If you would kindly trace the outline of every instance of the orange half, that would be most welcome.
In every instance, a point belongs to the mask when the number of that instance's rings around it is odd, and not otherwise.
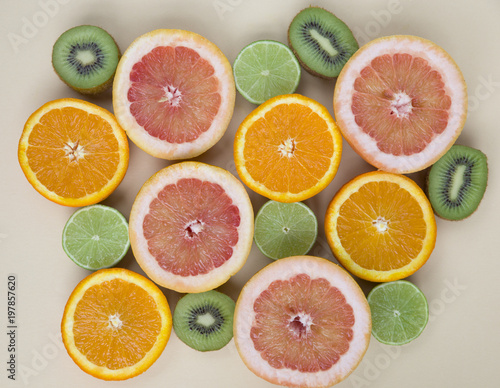
[[[312,99],[296,94],[277,96],[259,106],[245,119],[237,130],[234,146],[234,155],[237,172],[245,184],[258,193],[275,201],[286,202],[302,201],[315,195],[325,188],[335,176],[339,165],[342,152],[342,139],[339,129],[326,108]]]
[[[171,332],[172,322],[170,310],[165,296],[153,282],[134,272],[118,268],[97,271],[80,282],[71,295],[66,305],[61,325],[63,342],[69,354],[76,364],[84,371],[95,377],[106,380],[124,380],[135,376],[143,372],[151,366],[161,354],[167,343]]]
[[[393,281],[407,277],[419,269],[428,259],[435,245],[436,237],[436,223],[430,203],[421,188],[413,181],[405,176],[378,171],[360,175],[342,187],[332,200],[327,210],[325,221],[325,230],[329,245],[340,263],[353,274],[366,280],[377,282]]]
[[[32,114],[26,123],[19,143],[18,154],[20,166],[31,185],[41,194],[48,199],[59,204],[69,206],[85,206],[99,202],[109,196],[121,182],[127,170],[129,157],[129,149],[126,135],[112,114],[99,106],[77,99],[66,98],[48,102]]]

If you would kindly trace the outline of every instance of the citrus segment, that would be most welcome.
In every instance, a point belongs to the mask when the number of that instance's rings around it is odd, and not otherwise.
[[[260,104],[273,97],[278,95],[287,94],[295,92],[300,80],[301,73],[300,64],[291,50],[285,45],[279,42],[268,40],[261,40],[252,43],[242,49],[236,58],[233,65],[233,69],[236,87],[245,99],[254,104]]]
[[[136,258],[143,269],[154,281],[163,286],[181,292],[201,292],[217,287],[239,270],[246,260],[251,246],[253,235],[253,211],[247,194],[240,182],[225,170],[197,162],[183,162],[163,169],[146,182],[136,198],[130,215],[130,230],[131,244]]]
[[[234,329],[235,342],[240,355],[249,369],[259,376],[275,384],[302,387],[322,387],[330,386],[343,380],[354,370],[361,360],[369,344],[371,326],[370,311],[365,297],[358,285],[347,273],[338,266],[324,259],[310,256],[296,256],[279,260],[269,265],[252,277],[242,290],[236,305]]]
[[[18,152],[19,162],[28,180],[39,193],[57,203],[68,206],[83,206],[96,203],[106,198],[119,185],[125,174],[128,166],[129,150],[126,135],[112,114],[100,107],[81,100],[65,98],[48,102],[32,114],[26,123],[20,140]]]
[[[405,176],[377,171],[360,175],[342,187],[332,200],[326,213],[325,226],[328,241],[333,252],[341,264],[358,277],[372,281],[387,281],[400,279],[409,276],[417,270],[426,262],[434,247],[436,238],[436,224],[430,203],[418,185]]]
[[[422,170],[433,163],[450,148],[462,130],[466,118],[467,108],[467,95],[465,81],[459,69],[451,57],[441,48],[428,40],[411,36],[393,36],[377,39],[364,46],[352,56],[341,73],[337,82],[334,95],[334,107],[336,119],[344,137],[363,158],[374,166],[389,172],[407,173]]]
[[[177,159],[194,157],[205,151],[217,142],[223,135],[232,116],[234,107],[235,89],[231,66],[222,52],[211,42],[199,35],[188,31],[163,29],[153,31],[136,39],[126,51],[119,63],[113,89],[113,105],[118,119],[133,142],[151,155],[167,159]]]
[[[424,330],[428,321],[429,315],[429,310],[426,298],[422,291],[415,285],[407,281],[400,280],[393,282],[385,283],[378,285],[372,289],[367,298],[371,310],[372,318],[372,335],[380,342],[389,345],[402,345],[410,342],[417,338]]]
[[[274,97],[267,101],[252,112],[242,123],[238,129],[235,137],[234,154],[237,171],[244,183],[258,193],[276,201],[285,202],[302,201],[316,194],[328,185],[335,175],[339,165],[342,151],[342,139],[335,123],[326,109],[314,100],[297,94]]]
[[[121,380],[133,377],[147,370],[158,358],[168,342],[172,326],[171,313],[165,296],[152,282],[140,275],[125,269],[104,269],[96,272],[82,280],[72,293],[65,308],[61,327],[64,344],[70,356],[81,369],[95,377],[106,380]]]
[[[129,249],[130,245],[127,219],[117,210],[107,206],[97,204],[84,207],[76,211],[68,220],[63,230],[62,239],[62,246],[68,257],[78,265],[86,269],[95,270],[111,267],[115,265],[122,259]]]

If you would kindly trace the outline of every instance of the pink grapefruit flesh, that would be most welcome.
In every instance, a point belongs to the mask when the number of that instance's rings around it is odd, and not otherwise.
[[[421,170],[431,165],[451,147],[461,132],[466,119],[467,107],[467,95],[465,81],[459,69],[451,57],[441,48],[428,40],[411,36],[392,36],[377,39],[362,47],[348,62],[338,78],[334,95],[334,107],[336,120],[345,138],[355,150],[368,162],[382,170],[399,173],[408,173]]]
[[[297,256],[280,260],[267,266],[253,277],[244,287],[237,302],[234,324],[235,341],[238,350],[244,362],[254,373],[272,383],[289,386],[310,387],[324,387],[333,385],[343,380],[356,368],[367,349],[370,340],[371,324],[370,311],[364,295],[355,281],[340,267],[324,259],[310,256]]]
[[[183,162],[166,168],[160,171],[144,184],[133,205],[129,224],[132,249],[139,264],[150,278],[160,285],[181,292],[201,292],[215,288],[226,281],[242,267],[249,253],[253,235],[253,210],[247,194],[240,182],[225,170],[197,162]]]
[[[154,156],[169,159],[177,159],[194,157],[205,151],[216,143],[224,133],[233,114],[235,95],[235,89],[231,66],[221,51],[210,41],[192,32],[180,30],[155,30],[136,39],[124,54],[118,66],[113,91],[113,102],[116,116],[132,140],[141,148]]]

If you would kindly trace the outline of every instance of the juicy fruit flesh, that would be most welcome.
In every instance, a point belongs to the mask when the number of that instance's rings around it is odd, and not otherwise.
[[[368,300],[372,314],[372,330],[375,337],[380,341],[387,344],[400,345],[407,343],[418,337],[425,327],[428,320],[428,306],[427,301],[423,293],[414,285],[406,281],[395,281],[397,282],[385,283],[376,287],[369,293]]]
[[[139,125],[145,129],[151,136],[170,143],[179,143],[192,142],[209,129],[221,105],[221,96],[219,92],[219,81],[215,76],[214,68],[208,61],[200,56],[195,50],[185,47],[160,46],[153,49],[134,65],[130,74],[131,85],[128,91],[128,100],[130,104],[130,111]]]
[[[63,231],[63,248],[71,259],[84,268],[93,270],[110,267],[116,264],[127,252],[130,244],[129,239],[128,224],[124,217],[114,209],[106,207],[102,205],[94,205],[92,206],[83,208],[74,213],[67,223]]]
[[[375,58],[360,72],[360,76],[355,80],[352,101],[352,112],[355,117],[356,124],[367,134],[375,140],[380,151],[397,156],[402,155],[411,155],[421,152],[434,138],[445,130],[448,124],[451,99],[445,90],[444,83],[439,72],[432,68],[425,59],[405,53],[398,53],[393,55],[385,54]]]
[[[368,182],[355,192],[341,205],[337,222],[337,232],[343,247],[350,256],[352,260],[363,268],[380,271],[386,271],[401,268],[407,265],[421,252],[426,234],[426,225],[421,207],[414,197],[398,184],[390,182]]]
[[[288,280],[275,280],[259,296],[254,303],[255,318],[251,330],[250,335],[255,348],[272,367],[278,369],[285,368],[311,373],[328,370],[349,350],[350,342],[353,338],[354,314],[352,307],[346,302],[344,295],[324,278],[311,279],[307,274],[299,274]]]
[[[200,293],[188,294],[179,300],[174,313],[174,329],[178,337],[189,346],[199,351],[211,351],[219,349],[223,347],[230,341],[233,336],[233,319],[235,306],[235,302],[228,296],[217,291],[211,290],[209,291]]]
[[[306,254],[309,251],[316,240],[318,227],[316,218],[314,214],[307,206],[300,202],[288,203],[282,203],[274,201],[268,201],[259,211],[255,219],[255,232],[254,237],[257,245],[264,255],[272,259],[280,259],[286,257]]]
[[[98,116],[77,108],[66,107],[61,109],[53,109],[46,113],[33,128],[28,139],[29,145],[26,152],[31,170],[35,173],[39,182],[49,190],[62,197],[69,198],[80,198],[99,191],[114,177],[120,161],[119,145],[110,124]]]
[[[447,219],[458,220],[465,218],[474,212],[479,205],[486,189],[488,170],[486,156],[481,151],[468,147],[455,145],[430,169],[428,186],[429,198],[437,214]]]
[[[254,180],[262,184],[272,191],[279,192],[299,193],[316,185],[329,169],[334,151],[332,134],[329,132],[327,122],[308,107],[294,103],[278,105],[261,117],[247,130],[244,151],[245,167]]]
[[[230,259],[233,253],[233,247],[238,243],[238,227],[240,223],[240,213],[238,208],[220,185],[194,178],[184,178],[173,184],[166,185],[150,203],[149,212],[145,217],[143,222],[144,236],[148,243],[149,252],[153,255],[162,269],[180,276],[194,276],[207,273],[223,264]]]
[[[301,74],[300,66],[292,51],[285,45],[281,43],[273,41],[257,41],[244,48],[239,54],[234,63],[234,73],[236,86],[243,96],[253,103],[260,104],[275,96],[292,93],[296,90]]]
[[[338,76],[343,66],[351,56],[359,47],[351,32],[345,23],[329,12],[323,9],[316,7],[309,7],[300,12],[294,19],[291,24],[289,30],[289,41],[294,50],[304,65],[311,71],[327,78],[333,78]]]
[[[152,349],[161,330],[161,318],[155,301],[144,289],[137,285],[120,279],[113,279],[91,287],[87,290],[77,305],[75,310],[73,331],[76,348],[93,364],[115,370],[135,365]]]
[[[111,36],[105,31],[98,27],[92,26],[80,26],[69,30],[62,34],[54,46],[53,55],[53,65],[57,72],[66,82],[75,87],[84,89],[88,89],[99,86],[109,80],[115,72],[119,58],[119,49]]]

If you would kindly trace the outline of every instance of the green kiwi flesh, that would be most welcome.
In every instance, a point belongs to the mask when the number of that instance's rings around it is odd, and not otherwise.
[[[120,51],[112,36],[100,27],[88,25],[81,25],[73,28],[65,32],[59,37],[54,45],[52,53],[52,63],[55,71],[61,79],[69,86],[75,90],[83,94],[97,94],[103,92],[111,86],[120,56]]]
[[[210,351],[217,350],[225,346],[233,338],[233,321],[235,306],[235,302],[228,296],[217,291],[212,290],[206,292],[194,294],[187,294],[179,300],[176,306],[173,317],[173,324],[174,330],[179,339],[192,348],[199,351]]]
[[[431,204],[435,212],[439,217],[450,220],[461,220],[471,215],[478,207],[484,195],[487,185],[488,173],[487,158],[484,153],[476,149],[460,145],[453,145],[447,153],[440,158],[430,169],[427,182],[427,190]]]
[[[359,46],[351,31],[344,22],[328,11],[318,7],[310,7],[303,10],[297,14],[291,23],[288,30],[288,41],[292,50],[305,70],[312,74],[323,78],[330,79],[337,77],[345,64],[352,55],[358,50]]]

